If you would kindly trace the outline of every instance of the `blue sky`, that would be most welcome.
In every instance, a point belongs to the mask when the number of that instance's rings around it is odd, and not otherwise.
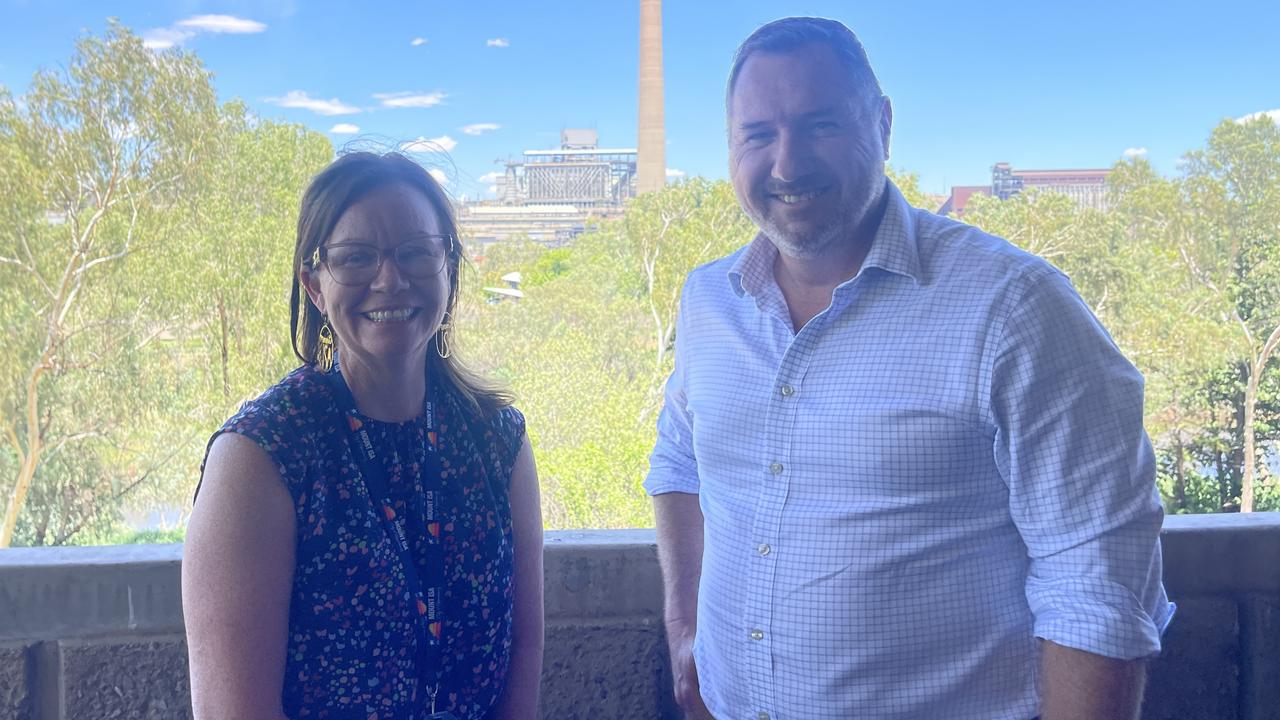
[[[686,175],[726,177],[722,92],[735,45],[762,22],[786,15],[813,14],[841,19],[860,35],[895,109],[892,163],[921,176],[923,189],[941,194],[953,185],[986,183],[992,162],[1008,161],[1018,168],[1109,166],[1129,151],[1143,151],[1159,171],[1172,175],[1182,154],[1201,145],[1219,121],[1272,110],[1280,121],[1280,2],[1269,1],[1165,2],[860,2],[765,0],[681,0],[664,6],[667,166]],[[264,117],[298,122],[328,134],[338,147],[357,136],[330,131],[341,124],[389,141],[444,138],[454,165],[444,167],[455,195],[482,196],[498,160],[557,145],[561,127],[596,127],[604,147],[635,147],[638,0],[473,0],[434,2],[304,2],[300,0],[142,2],[0,0],[0,83],[21,94],[36,69],[65,63],[83,32],[101,33],[109,15],[155,43],[173,42],[197,53],[211,71],[221,99],[239,98]]]

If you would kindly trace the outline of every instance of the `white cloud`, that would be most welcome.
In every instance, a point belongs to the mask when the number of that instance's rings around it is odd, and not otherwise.
[[[422,152],[426,153],[435,152],[448,152],[457,146],[457,141],[446,135],[435,138],[430,138],[420,137],[415,140],[405,142],[400,145],[400,150],[407,152]]]
[[[481,183],[494,183],[505,174],[495,171],[484,174],[476,179]]]
[[[428,173],[441,185],[444,186],[449,184],[449,178],[443,170],[436,168],[428,169]]]
[[[1274,110],[1254,112],[1237,119],[1236,122],[1243,123],[1265,116],[1269,116],[1275,123],[1280,124],[1280,109],[1274,109]]]
[[[333,134],[356,134],[360,132],[360,128],[354,124],[346,123],[337,123],[328,131]]]
[[[417,47],[427,43],[426,39],[419,37],[415,37],[410,41],[411,46]]]
[[[493,39],[489,39],[485,42],[487,47],[495,47],[504,48],[509,47],[509,41],[504,38],[495,38]]]
[[[478,136],[486,132],[500,129],[501,125],[493,123],[478,123],[465,126],[461,129],[464,134]]]
[[[200,33],[235,34],[258,33],[265,31],[267,26],[261,22],[225,15],[198,15],[179,21],[170,27],[154,28],[141,33],[145,48],[156,50],[163,50],[179,46]]]
[[[666,168],[665,174],[668,179],[677,179],[682,178],[687,174],[683,171],[678,169],[670,168]]]
[[[443,93],[438,91],[429,93],[401,92],[391,93],[375,93],[373,97],[381,101],[382,106],[390,108],[426,108],[441,104],[447,96]]]
[[[1124,156],[1131,159],[1147,155],[1148,151],[1145,147],[1130,147],[1123,152]]]
[[[488,194],[496,195],[498,191],[498,185],[490,185],[487,189]]]
[[[327,100],[309,97],[307,93],[303,91],[294,90],[288,92],[282,97],[266,98],[266,102],[287,108],[297,108],[309,110],[318,114],[327,116],[353,114],[361,112],[359,108],[346,104],[335,98]]]
[[[187,28],[199,32],[239,34],[259,33],[265,31],[267,26],[260,22],[227,15],[199,15],[179,21],[176,25],[183,28]]]
[[[194,32],[169,28],[156,28],[143,32],[142,37],[144,46],[148,49],[157,50],[169,49],[181,44],[195,35]]]

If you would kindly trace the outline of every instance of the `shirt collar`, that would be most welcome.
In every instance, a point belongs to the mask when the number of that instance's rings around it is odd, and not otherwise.
[[[891,181],[886,181],[886,208],[870,249],[862,264],[862,271],[872,266],[894,274],[910,277],[918,285],[921,281],[921,274],[914,209]]]
[[[914,210],[892,181],[886,180],[886,205],[884,214],[859,274],[871,267],[911,278],[919,285],[921,278]],[[764,287],[774,283],[773,266],[778,253],[775,245],[760,231],[729,268],[728,277],[733,292],[740,297],[746,294],[759,297]]]

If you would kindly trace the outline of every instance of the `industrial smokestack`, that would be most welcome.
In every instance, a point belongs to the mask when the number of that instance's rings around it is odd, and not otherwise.
[[[637,172],[637,194],[660,189],[665,185],[665,144],[662,43],[661,0],[640,0],[639,115],[639,124]]]

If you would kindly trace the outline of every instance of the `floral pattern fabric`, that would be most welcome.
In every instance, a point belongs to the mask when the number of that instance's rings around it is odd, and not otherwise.
[[[437,668],[417,668],[414,625],[416,613],[401,561],[358,472],[331,388],[319,371],[303,366],[240,410],[219,432],[235,432],[256,441],[274,461],[295,502],[296,560],[290,608],[283,704],[289,718],[337,720],[404,720],[426,709],[414,706],[415,689],[421,699],[436,677]],[[426,566],[424,481],[437,483],[444,555],[444,622],[437,710],[450,710],[461,720],[480,720],[495,703],[503,687],[510,659],[514,564],[508,483],[524,434],[524,418],[512,407],[486,422],[472,424],[454,395],[437,393],[435,400],[441,458],[439,479],[420,478],[428,446],[425,417],[393,424],[362,417],[378,447],[395,513],[419,521],[406,523],[411,551],[424,585],[440,571]]]

